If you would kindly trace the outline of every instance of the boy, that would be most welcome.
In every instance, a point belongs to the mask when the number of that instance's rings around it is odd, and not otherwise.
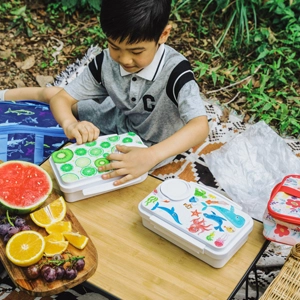
[[[171,27],[168,22],[171,6],[171,0],[102,0],[100,20],[103,31],[107,35],[108,48],[100,53],[79,76],[63,89],[57,87],[43,88],[24,88],[5,91],[5,100],[34,99],[50,103],[51,110],[58,123],[62,126],[68,138],[75,138],[78,144],[96,139],[101,134],[123,133],[132,131],[139,135],[148,148],[117,146],[118,153],[109,154],[108,158],[111,162],[99,169],[112,171],[103,175],[103,179],[123,176],[113,184],[119,185],[138,177],[163,162],[168,162],[176,155],[204,141],[208,134],[208,124],[204,106],[199,93],[199,89],[187,60],[180,54],[170,47],[165,45],[171,31]]]

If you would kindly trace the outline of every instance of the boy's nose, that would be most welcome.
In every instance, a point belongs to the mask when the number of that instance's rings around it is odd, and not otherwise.
[[[122,54],[124,55],[119,55],[118,60],[120,64],[125,65],[131,65],[132,61],[132,60],[130,55],[126,55]]]

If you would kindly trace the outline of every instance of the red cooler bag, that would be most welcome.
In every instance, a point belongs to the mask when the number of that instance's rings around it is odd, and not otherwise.
[[[300,175],[288,175],[274,188],[263,216],[263,223],[264,227],[263,234],[267,239],[276,242],[291,245],[295,245],[296,243],[300,243]]]

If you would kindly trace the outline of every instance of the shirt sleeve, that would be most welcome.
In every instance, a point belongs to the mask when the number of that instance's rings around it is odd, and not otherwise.
[[[196,81],[192,80],[184,84],[181,88],[178,94],[177,103],[178,101],[178,107],[181,119],[186,123],[190,121],[192,119],[201,116],[207,116],[206,111],[204,103],[202,97],[201,98],[199,87]]]
[[[97,62],[97,57],[89,63],[91,64],[85,68],[82,73],[71,82],[67,85],[64,88],[67,93],[75,99],[79,101],[81,100],[96,99],[100,102],[103,102],[108,95],[107,91],[101,83],[97,81],[93,73],[92,73],[90,65],[94,66]],[[102,66],[101,65],[97,67],[99,67],[98,74],[101,74],[101,70]],[[96,70],[93,67],[92,70]]]

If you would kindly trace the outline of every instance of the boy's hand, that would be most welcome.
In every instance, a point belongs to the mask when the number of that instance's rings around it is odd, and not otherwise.
[[[98,138],[100,133],[100,130],[95,126],[91,123],[87,121],[83,121],[79,122],[75,121],[77,122],[73,122],[66,124],[64,124],[63,128],[67,137],[70,139],[76,139],[77,144],[81,144],[92,141]]]
[[[102,175],[102,179],[108,179],[120,176],[124,176],[123,177],[115,181],[114,185],[118,185],[123,184],[140,176],[147,172],[157,164],[154,156],[152,152],[151,148],[132,147],[121,145],[117,145],[117,150],[122,153],[112,153],[106,158],[111,161],[109,164],[99,167],[99,171],[104,171],[113,170],[110,172]]]

